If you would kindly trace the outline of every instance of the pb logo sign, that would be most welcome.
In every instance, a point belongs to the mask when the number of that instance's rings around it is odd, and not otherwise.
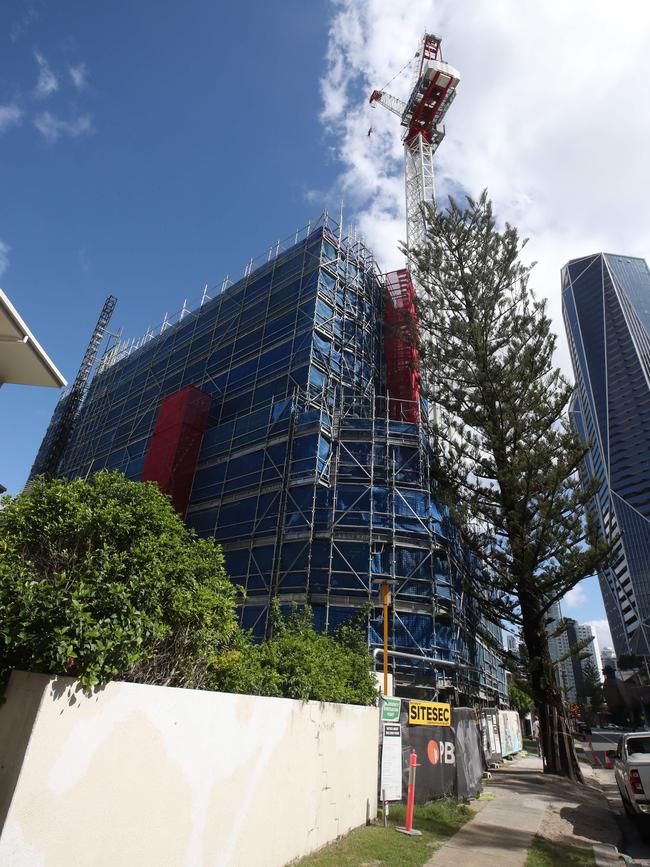
[[[421,701],[409,701],[408,712],[408,721],[410,725],[447,726],[451,726],[451,707],[449,704]]]
[[[447,741],[442,741],[438,742],[434,740],[430,740],[427,745],[427,756],[429,761],[432,765],[443,764],[448,765],[455,764],[455,746],[453,742]]]

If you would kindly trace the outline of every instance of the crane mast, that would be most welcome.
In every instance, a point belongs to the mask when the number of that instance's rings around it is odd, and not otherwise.
[[[89,378],[117,300],[114,296],[109,295],[104,304],[72,386],[61,398],[57,406],[31,470],[28,481],[40,474],[56,475],[62,458],[71,436],[75,421],[87,390]]]
[[[421,246],[426,239],[426,221],[423,209],[425,203],[435,204],[435,191],[433,157],[445,134],[445,129],[442,122],[455,96],[460,77],[458,71],[442,60],[441,38],[431,34],[425,34],[421,41],[414,70],[410,95],[406,102],[383,91],[375,90],[370,97],[370,104],[378,103],[399,116],[405,130],[403,134],[407,233],[407,245],[409,249]]]

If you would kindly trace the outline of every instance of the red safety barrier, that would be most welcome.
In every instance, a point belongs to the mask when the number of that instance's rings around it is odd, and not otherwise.
[[[203,434],[206,426],[211,399],[210,395],[191,385],[179,391],[169,395],[162,400],[140,481],[155,481],[162,492],[169,495],[175,509],[184,517],[188,505],[195,469]]]
[[[386,291],[384,311],[384,348],[387,390],[390,397],[389,416],[392,420],[412,422],[417,422],[419,415],[420,381],[419,366],[419,356],[416,339],[418,320],[415,302],[415,291],[408,270],[403,269],[386,274]]]
[[[412,749],[410,756],[408,785],[407,798],[406,818],[404,827],[398,827],[395,829],[401,833],[413,836],[421,836],[422,832],[412,828],[415,796],[415,784],[417,761],[416,751]]]
[[[593,760],[595,765],[602,767],[602,764],[598,758],[593,748],[592,741],[589,741],[589,747],[591,751]]]

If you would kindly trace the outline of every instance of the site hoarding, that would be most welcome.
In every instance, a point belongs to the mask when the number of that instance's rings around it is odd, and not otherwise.
[[[498,710],[499,733],[501,744],[501,753],[503,757],[521,751],[523,747],[519,714],[513,710]]]
[[[409,756],[412,748],[417,752],[417,769],[415,793],[416,803],[424,803],[429,800],[444,797],[471,798],[481,791],[481,781],[484,765],[479,728],[474,710],[470,708],[452,708],[448,705],[424,702],[403,702],[402,717],[402,765],[403,793],[407,791]],[[425,722],[412,722],[412,705],[436,705],[447,710],[439,712],[439,719],[449,719],[446,723],[433,725]],[[419,709],[418,717],[424,716],[423,711]]]
[[[497,762],[502,758],[501,747],[501,743],[499,733],[499,711],[494,708],[485,708],[478,711],[478,716],[481,734],[482,748],[486,764]]]

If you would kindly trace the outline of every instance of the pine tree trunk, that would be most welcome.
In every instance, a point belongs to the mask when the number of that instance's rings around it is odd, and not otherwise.
[[[529,656],[532,691],[538,714],[540,725],[540,736],[545,773],[560,775],[580,783],[584,782],[569,729],[560,691],[556,681],[548,644],[548,639],[540,613],[534,599],[520,594],[523,623],[523,633]]]

